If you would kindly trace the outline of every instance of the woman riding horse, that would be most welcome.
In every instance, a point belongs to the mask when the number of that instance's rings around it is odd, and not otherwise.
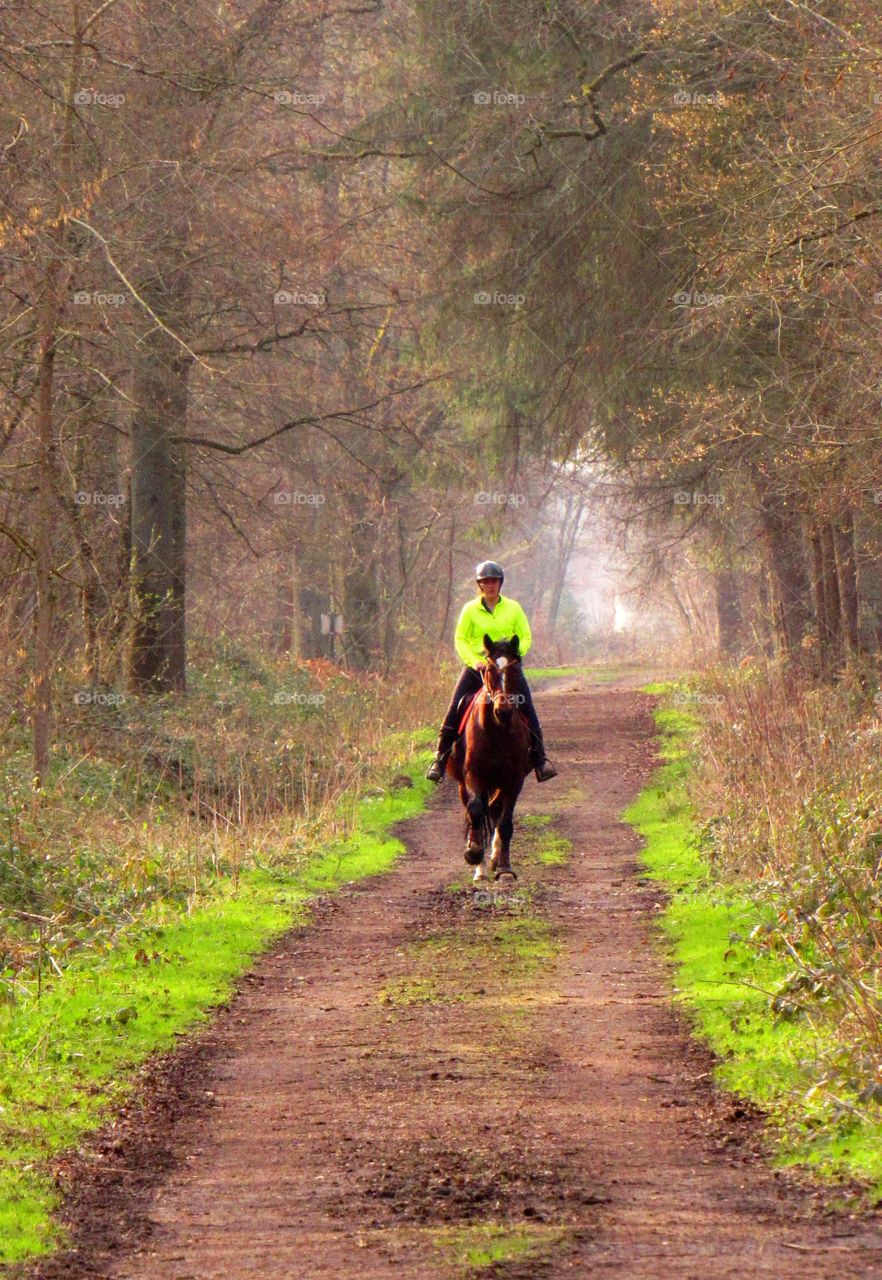
[[[436,783],[443,779],[447,758],[458,736],[460,700],[482,688],[482,678],[476,667],[485,661],[484,640],[486,634],[494,641],[519,636],[521,656],[526,653],[532,642],[531,631],[524,611],[515,600],[500,595],[505,572],[497,562],[485,561],[476,567],[476,580],[479,590],[478,598],[465,604],[458,619],[454,641],[456,650],[465,665],[456,685],[440,732],[435,757],[425,776]],[[546,781],[556,776],[557,771],[546,758],[541,728],[526,679],[518,667],[520,696],[531,734],[531,759],[538,782]]]

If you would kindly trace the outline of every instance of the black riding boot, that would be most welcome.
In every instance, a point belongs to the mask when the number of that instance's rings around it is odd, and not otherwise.
[[[530,732],[530,752],[531,762],[534,768],[537,781],[542,782],[557,776],[557,770],[551,765],[546,756],[541,726],[532,699],[527,681],[521,671],[520,680],[520,689],[523,700],[522,709],[527,719]]]
[[[442,782],[445,772],[447,758],[457,738],[457,728],[445,725],[440,732],[435,756],[426,773],[426,778],[437,783]]]
[[[547,759],[541,732],[537,735],[534,730],[532,737],[530,754],[537,781],[542,782],[557,776],[557,771]]]

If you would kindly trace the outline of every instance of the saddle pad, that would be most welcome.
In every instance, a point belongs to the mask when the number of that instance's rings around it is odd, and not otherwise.
[[[465,707],[460,720],[458,732],[460,736],[464,733],[467,722],[477,699],[479,695],[483,694],[484,691],[483,686],[467,697]]]

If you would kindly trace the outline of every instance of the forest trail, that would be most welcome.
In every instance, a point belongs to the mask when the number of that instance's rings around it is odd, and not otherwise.
[[[559,778],[541,787],[528,781],[513,844],[513,865],[522,873],[514,891],[473,894],[462,857],[461,816],[455,788],[447,780],[426,813],[400,826],[409,850],[389,875],[355,885],[320,907],[310,927],[290,933],[256,968],[208,1032],[182,1047],[153,1078],[147,1094],[84,1164],[67,1205],[76,1247],[37,1269],[40,1277],[176,1280],[491,1276],[740,1277],[868,1277],[882,1273],[882,1229],[878,1215],[857,1219],[828,1210],[830,1196],[770,1169],[763,1156],[760,1123],[710,1083],[711,1059],[693,1042],[671,1004],[669,978],[653,930],[660,892],[640,878],[637,836],[617,818],[645,781],[653,764],[651,699],[624,685],[580,688],[570,682],[540,696],[540,709]],[[540,862],[535,839],[546,829],[573,842],[566,862]],[[553,826],[523,825],[528,814],[552,814]],[[528,829],[535,853],[523,859]]]

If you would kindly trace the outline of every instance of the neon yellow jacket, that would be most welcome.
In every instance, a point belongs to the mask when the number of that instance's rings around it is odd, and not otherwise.
[[[457,653],[465,665],[473,667],[485,658],[483,638],[486,633],[494,641],[518,635],[521,655],[526,654],[532,643],[531,630],[526,616],[519,603],[500,594],[492,614],[486,607],[482,596],[467,602],[460,613],[456,628],[454,642]]]

